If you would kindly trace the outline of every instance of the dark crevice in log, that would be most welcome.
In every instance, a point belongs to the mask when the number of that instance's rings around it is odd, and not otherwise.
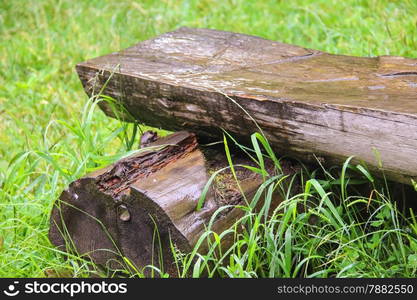
[[[194,134],[190,134],[174,145],[161,145],[162,149],[155,151],[147,151],[139,155],[124,159],[115,164],[111,170],[97,177],[97,184],[100,190],[116,198],[119,198],[121,194],[129,188],[132,183],[142,178],[145,178],[161,169],[167,165],[174,162],[185,155],[193,151],[197,148],[197,141]]]
[[[388,77],[405,76],[417,76],[417,72],[395,72],[397,73],[392,73],[381,75],[384,77]]]

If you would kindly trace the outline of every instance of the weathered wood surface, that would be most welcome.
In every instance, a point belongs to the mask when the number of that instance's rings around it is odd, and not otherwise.
[[[97,93],[113,73],[103,93],[119,100],[134,118],[149,125],[172,130],[187,129],[202,137],[217,138],[221,135],[220,126],[238,138],[246,139],[257,129],[252,121],[238,106],[235,101],[257,121],[276,150],[303,160],[314,160],[313,153],[324,158],[327,163],[342,163],[348,156],[356,155],[356,162],[362,161],[379,174],[382,169],[388,178],[409,184],[411,178],[417,179],[417,59],[390,56],[372,57],[355,57],[331,54],[240,34],[204,29],[180,28],[119,52],[89,60],[77,65],[77,70],[86,92],[90,95]],[[103,102],[100,107],[109,115],[113,115],[110,107]],[[384,166],[379,167],[379,158]]]
[[[220,206],[233,205],[222,211],[215,220],[211,229],[219,234],[230,227],[245,212],[234,205],[246,204],[230,171],[223,172],[214,182],[201,209],[196,211],[197,204],[210,175],[217,170],[227,166],[227,160],[220,152],[212,148],[205,156],[198,146],[195,135],[187,132],[177,132],[165,138],[161,138],[150,144],[144,151],[119,161],[114,164],[86,176],[72,183],[55,204],[51,215],[49,236],[52,243],[66,251],[74,251],[79,254],[90,258],[97,264],[113,268],[120,268],[123,264],[122,257],[127,257],[140,270],[147,265],[154,265],[175,276],[176,272],[170,245],[170,241],[180,250],[184,252],[190,251],[206,228],[214,213]],[[262,181],[261,176],[242,168],[237,168],[237,175],[244,193],[250,200]],[[276,195],[271,207],[277,207],[281,198]],[[230,245],[231,240],[225,239],[223,247]],[[205,252],[207,244],[202,244],[200,251]],[[248,158],[244,163],[251,164]],[[159,257],[163,257],[162,266]],[[275,172],[272,167],[269,172]]]

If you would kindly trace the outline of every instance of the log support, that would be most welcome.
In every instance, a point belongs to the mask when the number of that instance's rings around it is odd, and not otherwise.
[[[51,216],[50,239],[57,246],[66,251],[75,251],[79,254],[87,256],[97,264],[113,268],[120,268],[123,263],[122,257],[126,257],[140,270],[147,265],[155,265],[172,275],[176,274],[171,245],[184,252],[190,251],[206,228],[215,211],[223,205],[235,205],[244,204],[242,195],[230,171],[225,171],[209,190],[202,208],[197,210],[197,204],[211,174],[217,170],[227,166],[227,161],[220,151],[210,150],[211,155],[205,155],[199,148],[195,135],[187,132],[177,132],[150,144],[139,153],[121,160],[106,168],[84,177],[72,183],[55,204]],[[238,168],[239,182],[244,194],[250,198],[262,182],[261,176]],[[243,213],[241,209],[234,207],[224,211],[215,219],[212,229],[219,233],[229,228]],[[273,205],[277,206],[281,199],[277,196]],[[204,244],[200,250],[205,251]],[[246,159],[247,165],[252,163]]]

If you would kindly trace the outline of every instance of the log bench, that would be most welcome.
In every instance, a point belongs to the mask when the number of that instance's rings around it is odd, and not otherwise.
[[[336,55],[241,34],[205,29],[181,28],[120,51],[80,63],[75,67],[86,92],[91,98],[106,95],[115,99],[116,105],[103,101],[98,104],[107,115],[179,132],[151,142],[145,150],[72,183],[55,204],[51,215],[50,240],[67,252],[73,249],[102,265],[120,264],[120,256],[128,257],[138,268],[150,264],[165,268],[168,273],[175,274],[170,246],[174,244],[180,251],[188,251],[193,248],[217,209],[224,205],[237,205],[250,198],[262,182],[261,176],[243,169],[238,172],[239,190],[229,172],[210,188],[202,208],[196,209],[210,174],[229,165],[220,150],[215,150],[209,155],[202,150],[197,141],[217,141],[223,136],[222,128],[244,144],[253,132],[262,131],[276,152],[309,162],[321,157],[324,164],[341,164],[348,156],[355,155],[353,162],[365,163],[371,171],[395,181],[408,184],[417,178],[417,59],[390,56],[372,57],[356,57]],[[215,218],[212,229],[220,233],[229,227],[244,212],[236,207],[224,211],[222,215]],[[282,200],[277,196],[274,200],[275,207]],[[246,165],[252,163],[246,158],[241,158]],[[286,173],[291,174],[292,167],[288,166]],[[154,239],[158,230],[159,241]],[[271,175],[276,171],[271,167]]]
[[[255,119],[277,152],[306,161],[315,160],[313,153],[322,158],[329,164],[341,164],[348,156],[355,155],[355,162],[363,161],[376,174],[383,172],[390,179],[410,184],[410,179],[417,177],[417,59],[390,56],[372,57],[355,57],[330,54],[241,34],[205,29],[181,28],[143,42],[119,52],[92,59],[77,65],[76,69],[86,92],[91,96],[107,83],[102,93],[118,100],[133,118],[148,125],[174,131],[186,129],[202,137],[217,139],[221,136],[221,127],[243,142],[258,129],[251,118]],[[114,111],[103,101],[100,107],[110,116],[114,116]]]

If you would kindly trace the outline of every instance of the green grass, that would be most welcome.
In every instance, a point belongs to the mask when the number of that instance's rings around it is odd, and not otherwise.
[[[132,149],[133,126],[106,117],[85,96],[74,69],[75,63],[114,51],[181,26],[205,27],[240,32],[335,53],[368,56],[388,54],[417,57],[417,1],[137,1],[0,1],[0,187],[0,277],[44,276],[46,270],[69,270],[77,276],[88,276],[86,262],[74,256],[65,257],[51,246],[47,238],[48,216],[53,202],[70,182],[88,172],[108,164]],[[401,214],[384,184],[364,175],[365,170],[346,164],[347,173],[339,166],[326,172],[302,173],[304,193],[299,195],[284,194],[287,199],[272,217],[266,218],[247,207],[248,213],[242,221],[246,230],[236,237],[235,245],[223,259],[214,254],[203,256],[192,254],[181,256],[181,263],[190,269],[180,268],[180,273],[198,276],[204,271],[214,276],[248,277],[263,276],[417,276],[417,222]],[[352,174],[374,189],[371,201],[367,198],[371,195],[356,192]],[[299,214],[294,207],[311,202],[319,205]],[[279,186],[276,180],[265,186],[268,195]],[[191,265],[196,256],[199,263]]]

